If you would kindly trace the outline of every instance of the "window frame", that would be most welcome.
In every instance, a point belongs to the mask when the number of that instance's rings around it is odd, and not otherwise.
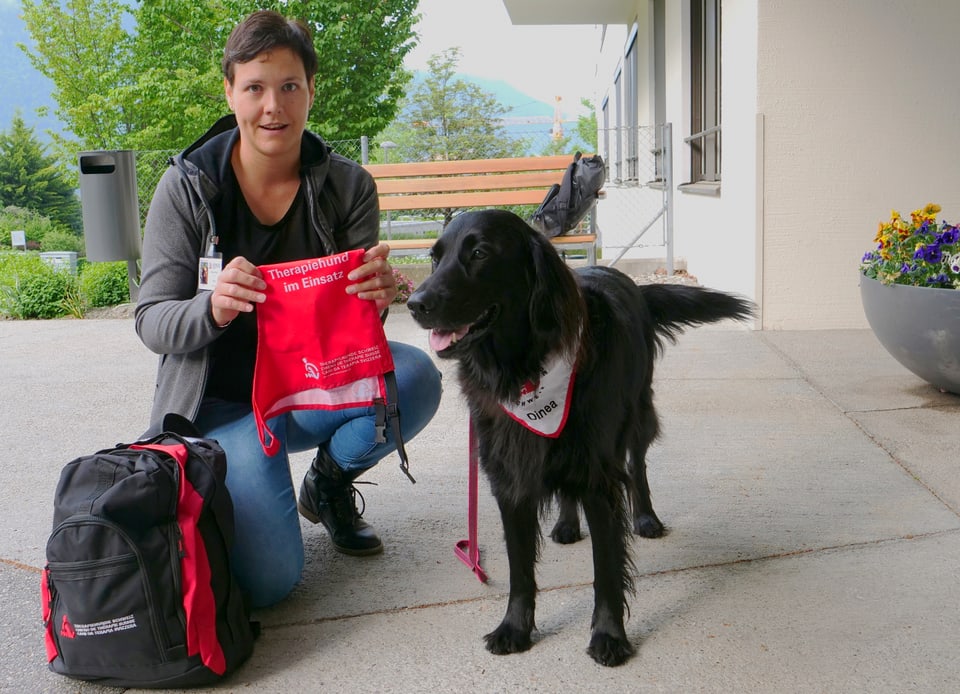
[[[690,64],[691,70],[690,93],[691,100],[690,127],[691,134],[683,140],[690,146],[690,183],[721,183],[721,65],[720,56],[721,34],[721,0],[690,0]]]

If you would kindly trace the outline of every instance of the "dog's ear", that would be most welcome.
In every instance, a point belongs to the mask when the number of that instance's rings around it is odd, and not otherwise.
[[[530,238],[533,278],[529,312],[532,331],[535,338],[541,341],[546,351],[573,347],[577,339],[583,314],[582,299],[574,276],[547,238],[535,231],[531,231]]]

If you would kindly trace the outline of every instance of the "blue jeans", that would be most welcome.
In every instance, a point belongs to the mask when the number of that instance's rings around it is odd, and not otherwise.
[[[269,420],[269,427],[281,443],[280,451],[273,457],[266,456],[261,446],[250,404],[208,399],[203,402],[195,424],[203,436],[217,440],[225,451],[228,465],[226,483],[234,505],[235,539],[231,562],[238,581],[249,593],[255,607],[271,605],[286,597],[300,579],[304,564],[304,551],[288,453],[310,450],[324,444],[331,456],[345,471],[367,470],[397,448],[389,426],[386,443],[375,443],[373,406],[334,410],[296,410]],[[440,374],[427,354],[411,345],[389,342],[396,373],[403,440],[409,441],[426,426],[437,410],[442,392]]]

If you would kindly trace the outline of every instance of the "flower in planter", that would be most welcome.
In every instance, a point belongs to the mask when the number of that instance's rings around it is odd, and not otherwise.
[[[941,210],[940,206],[932,203],[911,213],[910,220],[906,220],[896,211],[892,211],[890,222],[881,222],[876,236],[877,248],[863,255],[860,269],[864,275],[887,284],[900,284],[924,287],[960,289],[960,228],[945,221],[937,222],[936,215]]]
[[[392,303],[402,304],[406,303],[409,298],[415,290],[414,283],[405,275],[396,268],[392,268],[394,278],[396,282],[398,292]]]

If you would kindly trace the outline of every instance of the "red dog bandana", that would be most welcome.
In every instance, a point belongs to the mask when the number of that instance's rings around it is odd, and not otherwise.
[[[555,438],[559,436],[567,420],[575,378],[575,363],[573,357],[558,353],[553,355],[541,368],[539,379],[535,382],[529,381],[523,386],[519,398],[514,402],[500,402],[501,407],[507,415],[531,431],[541,436]]]
[[[261,443],[267,455],[275,455],[281,444],[267,426],[266,420],[294,409],[340,409],[377,404],[377,441],[384,441],[386,416],[391,415],[391,424],[397,424],[395,386],[392,357],[375,303],[346,293],[348,273],[361,265],[364,251],[359,249],[325,257],[258,266],[266,283],[266,300],[256,307],[258,337],[252,403]],[[406,458],[397,425],[394,432],[405,473]]]

